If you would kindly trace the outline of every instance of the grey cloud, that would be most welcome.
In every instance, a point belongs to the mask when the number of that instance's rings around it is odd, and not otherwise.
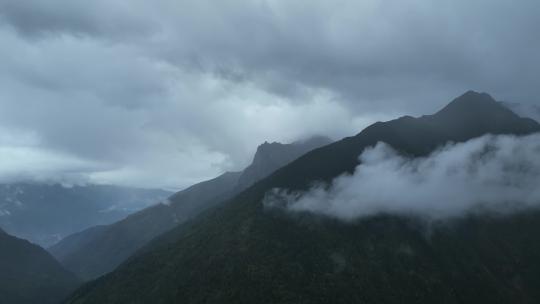
[[[379,214],[394,214],[408,216],[417,216],[434,220],[449,219],[480,212],[503,214],[514,212],[528,208],[540,208],[540,134],[523,137],[503,136],[486,136],[458,144],[450,144],[427,157],[415,159],[410,159],[399,154],[387,144],[381,143],[364,151],[359,159],[361,163],[352,175],[347,175],[336,178],[330,185],[319,185],[304,193],[289,193],[285,190],[276,189],[267,194],[264,203],[267,207],[281,207],[293,212],[310,212],[334,217],[348,221]]]
[[[56,1],[56,5],[39,1],[25,1],[20,4],[5,4],[7,20],[18,28],[28,27],[37,30],[48,26],[32,25],[32,20],[48,19],[62,24],[57,31],[95,33],[95,36],[134,45],[157,60],[167,60],[183,68],[189,68],[250,81],[274,93],[307,100],[304,87],[325,88],[339,95],[353,107],[370,110],[394,108],[419,114],[428,106],[434,107],[471,88],[492,93],[504,99],[533,102],[540,92],[535,89],[540,43],[535,32],[540,6],[537,1],[528,0],[512,3],[505,1],[444,1],[436,3],[420,0],[406,3],[394,0],[380,1],[248,1],[174,1],[164,0],[152,2],[112,0],[86,2]],[[159,29],[131,37],[128,29],[153,28]],[[80,25],[65,18],[72,18],[89,25]],[[37,15],[29,18],[18,17],[25,13]]]
[[[335,139],[355,133],[372,122],[406,114],[416,115],[433,112],[451,99],[469,89],[489,92],[498,98],[530,105],[538,102],[537,72],[540,68],[540,42],[536,37],[538,2],[529,0],[512,3],[504,1],[443,1],[436,4],[426,0],[403,1],[242,1],[149,1],[101,0],[94,1],[40,0],[17,1],[0,0],[0,108],[0,130],[30,132],[36,140],[29,148],[41,153],[64,155],[99,166],[78,169],[82,175],[109,181],[182,187],[226,170],[240,169],[245,165],[258,144],[266,140],[288,142],[315,134],[327,135]],[[4,147],[21,149],[12,143],[0,143]]]
[[[14,48],[0,50],[4,58],[9,58],[0,72],[1,126],[6,134],[19,130],[33,134],[36,140],[30,145],[14,146],[13,142],[2,142],[0,146],[21,153],[32,149],[30,164],[38,160],[51,163],[48,170],[36,174],[37,179],[56,179],[60,176],[71,176],[79,180],[119,183],[140,186],[157,186],[171,188],[181,188],[195,182],[215,176],[224,170],[236,170],[245,166],[258,144],[266,140],[287,142],[316,133],[337,136],[348,132],[353,116],[343,107],[326,97],[309,103],[296,104],[268,93],[254,86],[239,84],[204,74],[183,71],[166,63],[152,60],[139,54],[134,47],[123,45],[109,45],[93,40],[80,41],[78,37],[66,37],[41,41],[37,44],[19,39],[9,31],[0,32]],[[3,178],[28,176],[24,163],[20,161],[9,164],[0,162],[0,171],[11,172],[18,168],[26,174],[4,174]],[[333,120],[342,122],[329,128],[320,123]],[[94,166],[79,166],[67,159],[74,159]],[[68,169],[54,161],[66,157]],[[300,119],[305,123],[303,128],[295,127]],[[65,170],[71,171],[70,175],[62,174]],[[57,173],[52,169],[58,165]],[[368,124],[369,120],[357,126]]]
[[[230,69],[275,92],[289,95],[303,86],[331,89],[353,105],[365,110],[396,108],[417,113],[427,106],[438,107],[446,100],[472,87],[492,93],[505,99],[517,99],[532,103],[539,92],[533,89],[539,60],[535,52],[540,46],[533,29],[536,22],[535,14],[540,8],[536,1],[525,1],[518,4],[501,1],[457,2],[444,1],[434,4],[427,1],[416,1],[406,4],[400,1],[373,1],[355,2],[347,1],[307,3],[270,1],[263,5],[246,5],[236,10],[219,10],[215,15],[208,13],[208,17],[221,21],[208,32],[189,17],[180,20],[196,25],[188,35],[190,41],[184,41],[181,34],[177,43],[171,43],[167,56],[180,62],[192,59],[198,67],[202,66],[205,70]]]
[[[144,8],[136,1],[95,1],[89,2],[79,1],[52,0],[47,2],[39,1],[17,1],[1,0],[0,5],[0,20],[10,25],[25,37],[34,38],[47,38],[47,36],[56,35],[64,33],[81,36],[95,36],[108,37],[122,40],[150,34],[159,30],[158,25],[146,19]]]

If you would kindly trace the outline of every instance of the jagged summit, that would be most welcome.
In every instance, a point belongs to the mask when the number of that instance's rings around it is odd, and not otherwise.
[[[531,130],[538,130],[540,126],[537,122],[531,119],[525,119],[517,115],[492,97],[486,93],[479,93],[472,91],[468,91],[451,102],[439,112],[424,119],[434,127],[438,128],[447,133],[452,133],[456,136],[454,140],[462,140],[465,138],[476,137],[487,133],[496,134],[514,134],[518,135],[530,133]]]
[[[281,143],[276,141],[270,142],[266,141],[258,146],[255,154],[254,159],[256,159],[258,154],[267,154],[273,152],[272,148],[273,149],[280,149],[277,147],[304,147],[308,146],[315,147],[319,147],[330,143],[332,141],[328,137],[317,135],[302,140],[298,140],[288,144]]]
[[[467,102],[467,100],[483,100],[489,102],[496,102],[494,98],[488,93],[484,92],[478,92],[473,90],[469,90],[457,98],[456,98],[451,102],[449,103],[451,104],[455,102]]]
[[[271,143],[265,142],[258,147],[251,165],[244,170],[238,181],[238,190],[241,190],[250,186],[255,182],[268,175],[280,167],[294,160],[306,152],[331,143],[329,138],[321,136],[315,136],[304,140],[300,140],[289,144],[284,144],[276,142]]]
[[[368,127],[354,137],[358,140],[373,143],[380,141],[391,143],[414,155],[423,155],[428,153],[438,146],[450,141],[458,142],[488,134],[505,134],[522,135],[540,131],[540,124],[531,119],[520,117],[497,101],[487,93],[481,93],[470,91],[454,99],[442,109],[434,114],[426,115],[416,118],[408,116],[385,122],[378,122]]]
[[[292,193],[309,189],[314,185],[329,182],[344,174],[354,172],[359,163],[359,154],[381,141],[411,157],[421,157],[450,142],[462,142],[487,134],[510,134],[519,135],[540,132],[540,125],[503,110],[487,96],[472,92],[454,100],[443,110],[435,114],[416,118],[409,117],[374,124],[355,136],[346,138],[307,153],[230,199],[220,209],[214,209],[186,225],[178,226],[150,243],[145,250],[106,276],[83,287],[70,298],[66,303],[96,303],[141,302],[164,303],[178,302],[189,303],[431,303],[443,298],[448,303],[538,303],[540,298],[537,286],[539,269],[537,261],[540,251],[531,232],[540,228],[540,213],[523,218],[475,220],[450,228],[446,227],[426,238],[423,223],[389,216],[376,217],[345,224],[305,214],[292,216],[267,209],[263,203],[268,192],[276,188],[286,189]],[[521,279],[516,286],[516,277]]]
[[[490,95],[486,93],[480,93],[473,91],[468,91],[455,99],[446,106],[441,110],[434,115],[466,115],[471,113],[478,114],[482,113],[487,114],[492,111],[499,112],[503,112],[508,114],[508,110],[498,102]]]
[[[49,249],[64,265],[82,278],[87,279],[95,278],[112,270],[142,246],[155,237],[211,208],[215,207],[261,179],[307,152],[330,142],[328,138],[315,137],[290,144],[272,143],[265,142],[258,148],[252,164],[242,172],[227,172],[213,179],[196,184],[173,195],[164,203],[145,209],[111,225],[94,227],[68,237]]]

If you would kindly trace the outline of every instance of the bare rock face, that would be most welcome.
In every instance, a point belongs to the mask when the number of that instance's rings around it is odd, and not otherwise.
[[[307,152],[331,143],[331,140],[325,137],[317,136],[303,141],[299,141],[289,144],[283,144],[275,142],[271,143],[266,142],[258,147],[255,155],[252,164],[245,169],[239,179],[237,187],[241,189],[247,188],[256,182],[272,173],[276,170],[296,159]]]

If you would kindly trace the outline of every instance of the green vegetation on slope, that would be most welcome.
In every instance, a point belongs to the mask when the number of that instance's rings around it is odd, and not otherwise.
[[[66,270],[48,253],[42,248],[27,241],[11,236],[0,230],[0,304],[53,304],[58,303],[68,296],[74,289],[80,285],[80,281],[72,274]]]
[[[264,208],[261,202],[268,190],[276,187],[296,190],[307,189],[314,181],[328,181],[345,172],[352,172],[358,163],[357,157],[363,150],[379,141],[384,141],[403,153],[413,156],[425,155],[448,141],[463,141],[485,134],[527,134],[540,131],[540,125],[530,119],[522,119],[501,106],[487,95],[468,92],[436,114],[419,118],[405,117],[385,123],[376,123],[355,136],[312,151],[236,196],[225,204],[167,233],[147,246],[113,272],[82,287],[69,299],[69,303],[359,303],[538,303],[540,299],[540,247],[536,236],[540,229],[540,213],[534,212],[506,217],[471,217],[440,226],[431,227],[420,220],[381,215],[346,224],[326,218],[305,214],[292,215]]]
[[[302,142],[287,144],[274,143],[261,145],[258,149],[252,164],[241,172],[227,172],[218,177],[192,186],[173,195],[169,199],[169,204],[160,204],[147,208],[111,225],[95,227],[68,237],[48,250],[67,268],[86,280],[93,279],[111,271],[152,239],[180,224],[194,217],[200,213],[221,203],[257,181],[310,150],[328,143],[328,139],[320,137],[315,137]]]

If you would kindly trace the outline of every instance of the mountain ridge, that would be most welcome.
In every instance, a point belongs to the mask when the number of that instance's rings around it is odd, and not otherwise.
[[[521,285],[527,293],[511,285],[511,281],[500,268],[500,260],[509,263],[513,260],[498,247],[507,244],[515,245],[515,253],[529,262],[535,261],[523,255],[523,231],[540,228],[540,214],[532,214],[503,219],[464,219],[456,231],[443,228],[434,232],[428,241],[420,231],[416,222],[394,216],[378,216],[347,224],[332,219],[303,214],[293,216],[265,209],[261,202],[268,190],[279,188],[295,191],[307,190],[314,182],[327,182],[344,173],[351,173],[358,164],[358,155],[366,148],[383,140],[400,152],[412,156],[423,156],[444,143],[473,138],[478,134],[508,134],[523,135],[540,131],[540,125],[501,110],[499,104],[490,102],[476,125],[466,135],[461,127],[462,121],[432,121],[437,114],[413,119],[407,117],[383,123],[375,123],[356,135],[311,151],[242,192],[218,208],[211,210],[157,238],[111,273],[84,286],[69,299],[68,303],[111,303],[136,300],[169,303],[182,299],[184,303],[329,303],[365,302],[370,303],[431,303],[438,300],[447,303],[505,303],[512,299],[519,299],[524,303],[532,303],[540,296],[531,285],[540,279],[514,265],[508,270],[525,280]],[[496,256],[484,261],[487,256],[483,246],[494,247]],[[534,256],[540,256],[540,247],[529,247]],[[502,226],[517,234],[501,233]],[[497,119],[500,113],[507,121]],[[472,287],[463,282],[475,282]]]
[[[248,166],[243,172],[227,172],[213,179],[196,184],[172,195],[165,203],[161,203],[133,214],[122,220],[107,226],[98,228],[92,228],[68,237],[48,250],[66,267],[84,279],[92,279],[110,271],[141,247],[155,237],[171,229],[178,224],[187,221],[205,210],[216,206],[272,172],[315,146],[329,143],[328,139],[316,138],[290,144],[272,144],[274,149],[270,149],[264,144],[259,147],[254,158],[259,166]],[[278,156],[271,161],[260,159],[261,154],[273,155],[275,151],[277,147]]]
[[[35,303],[54,304],[59,302],[69,295],[74,289],[80,285],[79,279],[74,275],[63,268],[50,254],[40,247],[27,241],[10,235],[0,228],[0,303],[10,303],[31,304]]]

